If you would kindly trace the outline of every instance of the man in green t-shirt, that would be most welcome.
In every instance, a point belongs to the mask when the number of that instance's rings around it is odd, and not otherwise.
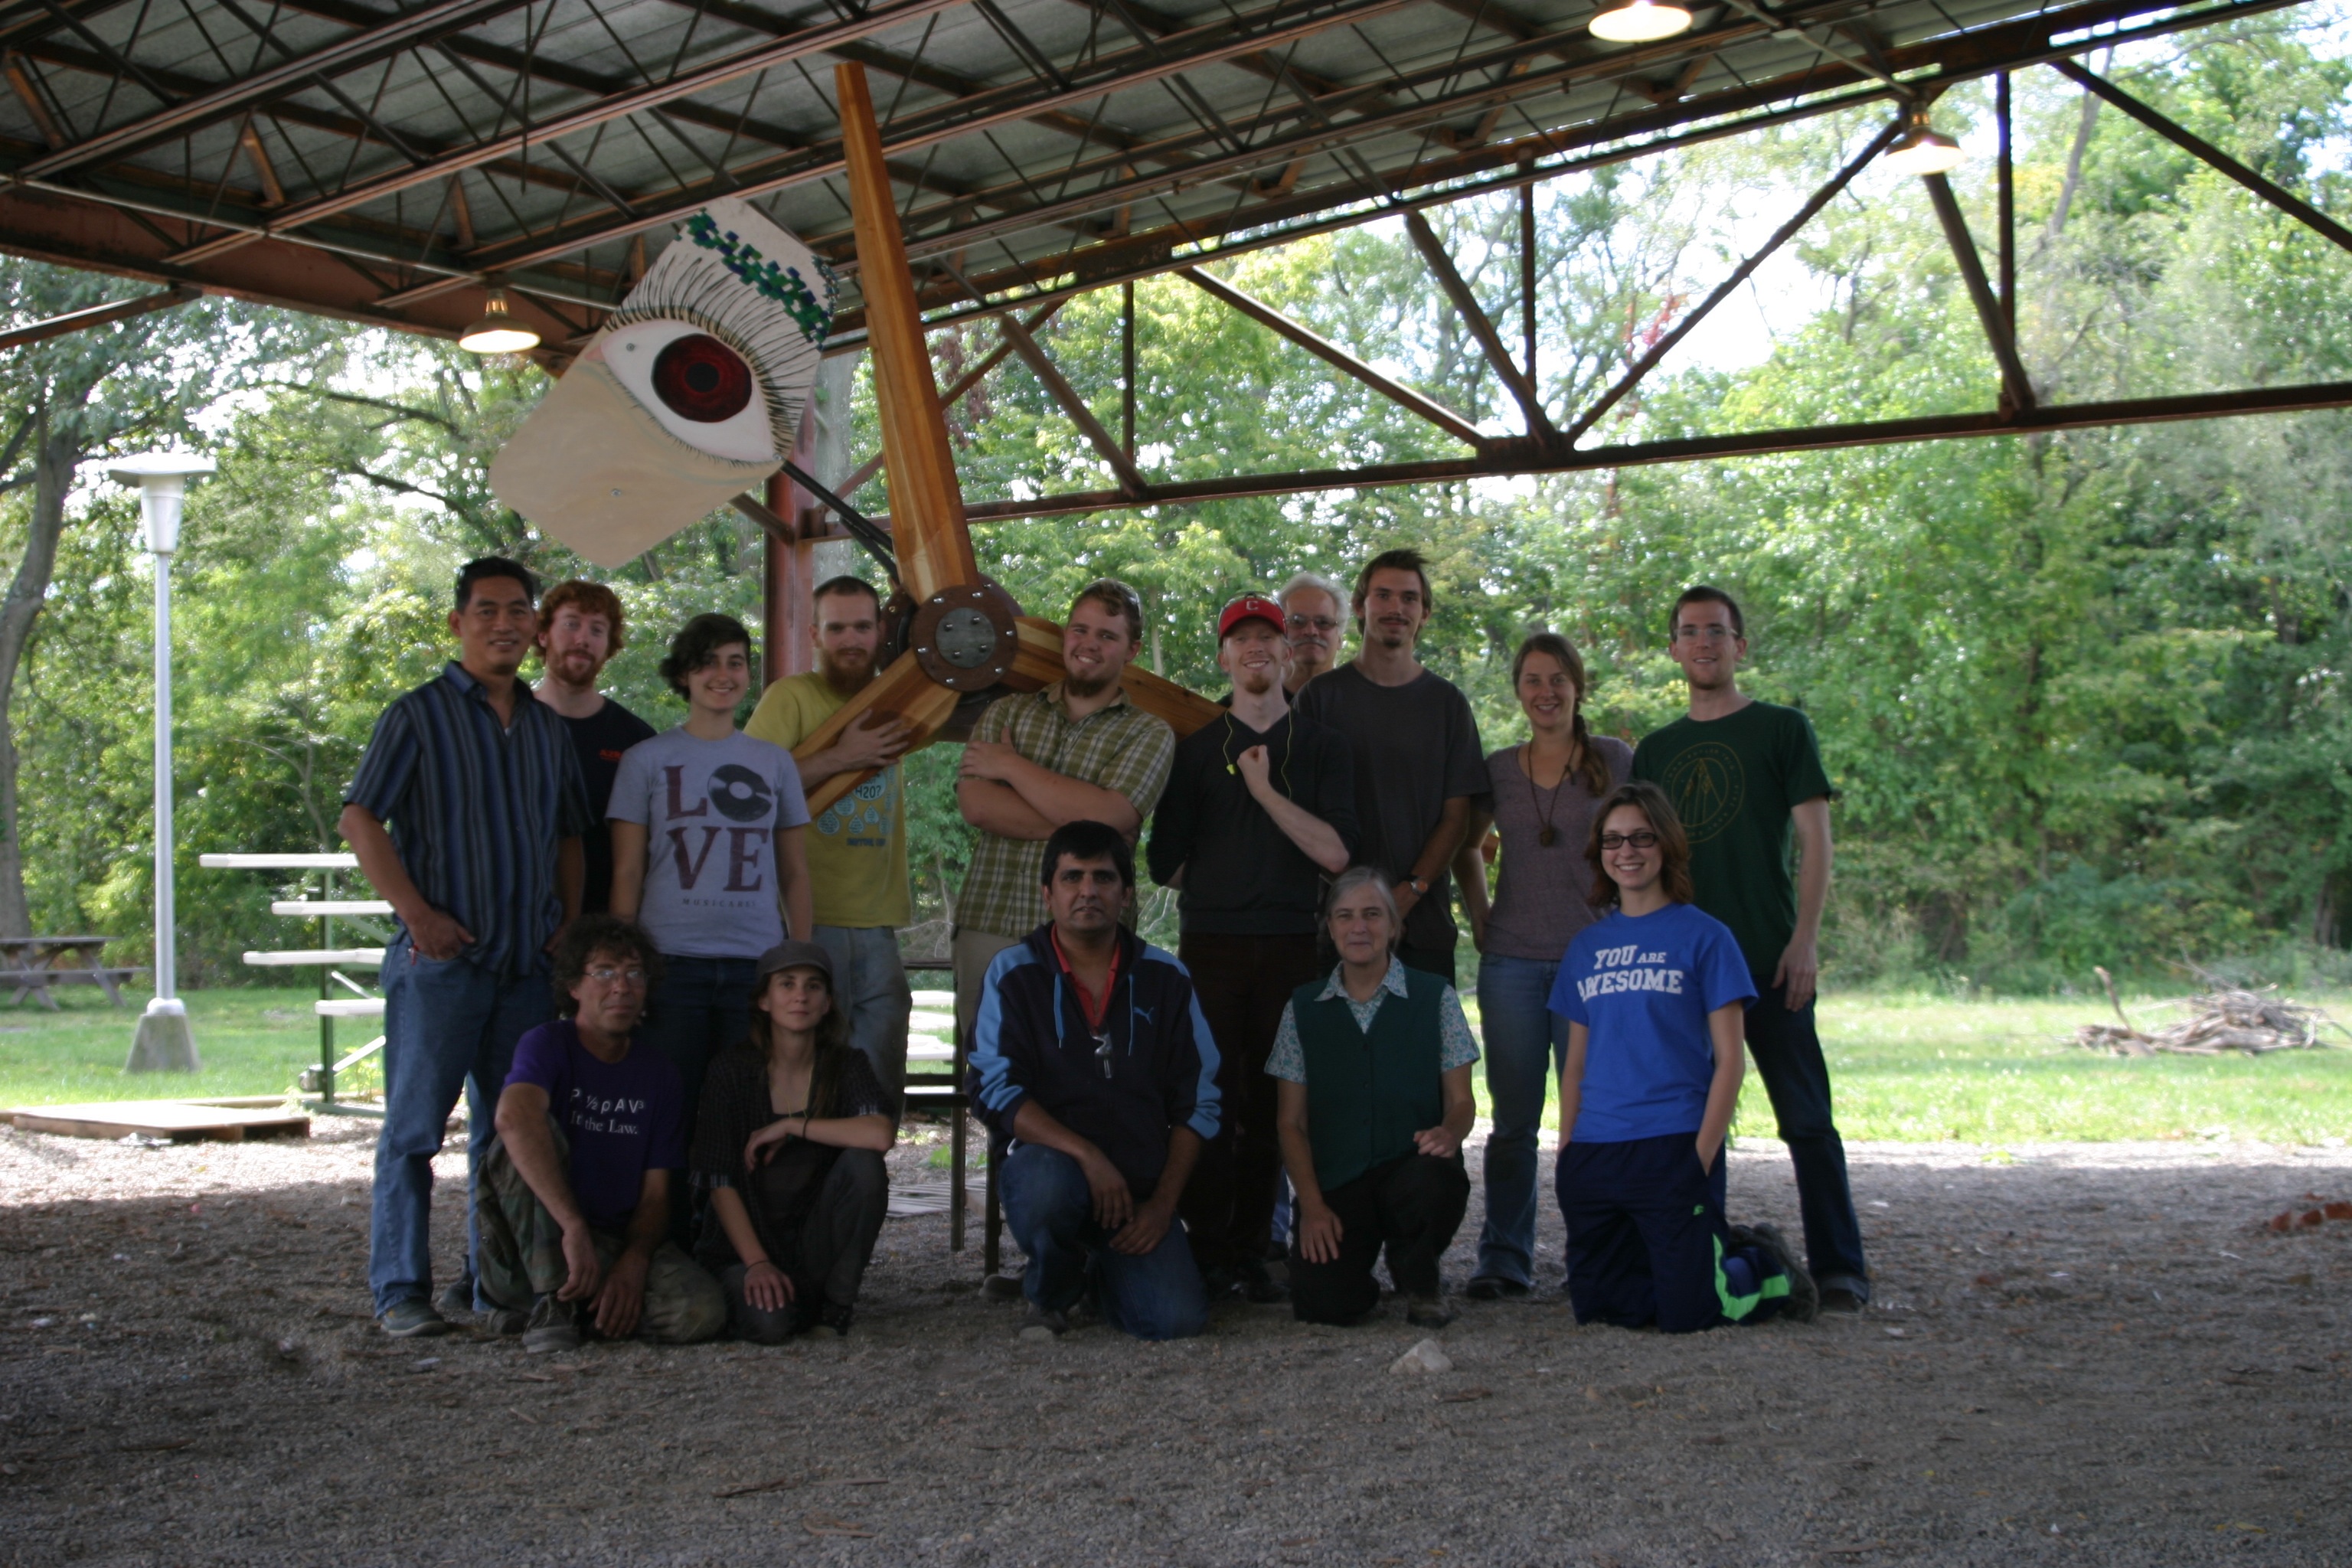
[[[897,763],[908,748],[904,721],[868,715],[824,751],[797,761],[803,790],[810,791],[835,774],[881,770],[815,816],[805,836],[814,908],[814,940],[827,950],[834,963],[836,1004],[848,1018],[852,1044],[866,1056],[898,1110],[904,1091],[911,993],[899,953],[898,931],[912,919],[902,776]],[[743,732],[792,750],[876,679],[882,621],[877,591],[859,578],[844,575],[822,583],[812,596],[816,670],[771,684]]]
[[[1746,1011],[1745,1034],[1794,1164],[1808,1255],[1824,1310],[1857,1311],[1868,1298],[1867,1270],[1842,1142],[1833,1123],[1830,1081],[1814,1019],[1819,935],[1832,862],[1828,805],[1834,796],[1811,722],[1797,710],[1751,700],[1738,691],[1735,674],[1748,649],[1740,610],[1728,594],[1702,584],[1685,591],[1673,608],[1668,651],[1688,681],[1688,714],[1643,739],[1634,752],[1633,775],[1661,785],[1674,802],[1690,842],[1697,906],[1731,928],[1759,993]],[[1791,840],[1801,849],[1801,867],[1791,875]]]

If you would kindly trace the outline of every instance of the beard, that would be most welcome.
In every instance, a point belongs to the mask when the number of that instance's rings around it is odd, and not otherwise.
[[[1118,674],[1083,678],[1065,672],[1064,684],[1066,695],[1088,700],[1117,685],[1120,678]]]
[[[565,685],[584,686],[591,685],[601,672],[602,662],[586,649],[568,649],[548,663],[549,671]]]
[[[838,689],[854,689],[861,688],[871,679],[875,672],[874,655],[862,647],[822,653],[819,657],[819,669],[829,684]]]
[[[1251,696],[1260,696],[1271,691],[1278,682],[1279,671],[1276,666],[1268,665],[1261,667],[1244,667],[1234,677],[1235,689]]]

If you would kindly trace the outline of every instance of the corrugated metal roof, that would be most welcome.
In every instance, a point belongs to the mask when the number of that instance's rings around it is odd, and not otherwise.
[[[855,287],[832,68],[851,59],[868,68],[927,305],[968,306],[965,279],[993,300],[1149,272],[1200,246],[1283,233],[1387,203],[1545,171],[1648,139],[1935,89],[1941,81],[2052,56],[2089,29],[2161,29],[2285,4],[2273,0],[2162,13],[2123,0],[2037,6],[2012,0],[1895,0],[1699,6],[1690,32],[1660,44],[1618,47],[1590,37],[1591,0],[898,0],[767,5],[728,0],[443,0],[398,9],[369,0],[30,0],[0,7],[8,91],[0,92],[0,245],[18,252],[430,331],[450,331],[478,313],[483,281],[504,277],[555,340],[590,331],[681,216],[716,195],[744,195],[837,261]]]

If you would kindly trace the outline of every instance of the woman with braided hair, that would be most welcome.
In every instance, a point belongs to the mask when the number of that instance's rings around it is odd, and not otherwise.
[[[1580,855],[1599,801],[1630,775],[1632,749],[1619,739],[1591,735],[1581,709],[1589,686],[1582,659],[1566,637],[1541,630],[1526,637],[1514,657],[1513,689],[1529,725],[1529,738],[1487,758],[1493,793],[1473,822],[1456,871],[1480,957],[1477,989],[1486,1049],[1486,1074],[1494,1125],[1484,1156],[1486,1214],[1476,1268],[1465,1293],[1477,1301],[1523,1298],[1531,1290],[1539,1131],[1549,1081],[1565,1054],[1567,1026],[1547,1005],[1562,953],[1574,935],[1596,918]],[[1490,826],[1500,835],[1500,877],[1490,910],[1480,847]]]

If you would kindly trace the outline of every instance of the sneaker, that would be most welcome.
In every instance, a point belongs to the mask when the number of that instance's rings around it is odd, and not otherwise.
[[[1213,1303],[1237,1294],[1241,1290],[1242,1279],[1235,1270],[1220,1265],[1202,1268],[1201,1272],[1204,1294],[1207,1300]]]
[[[1798,1322],[1811,1322],[1822,1309],[1822,1298],[1809,1272],[1798,1259],[1777,1226],[1766,1223],[1748,1226],[1729,1226],[1730,1238],[1735,1247],[1750,1247],[1764,1252],[1786,1275],[1790,1288],[1789,1295],[1781,1300],[1778,1315]]]
[[[530,1325],[530,1314],[518,1310],[502,1308],[494,1308],[485,1315],[484,1326],[491,1334],[501,1337],[510,1337],[523,1333]]]
[[[523,1351],[531,1355],[577,1351],[583,1342],[572,1303],[562,1301],[552,1293],[539,1297],[522,1331]]]
[[[1834,1313],[1843,1315],[1855,1315],[1862,1312],[1865,1305],[1864,1299],[1848,1287],[1832,1287],[1819,1293],[1818,1311],[1822,1313]]]
[[[1413,1297],[1409,1300],[1406,1320],[1411,1326],[1432,1329],[1442,1329],[1454,1321],[1458,1314],[1440,1297]]]
[[[398,1302],[378,1316],[378,1324],[387,1335],[399,1338],[439,1336],[451,1332],[454,1326],[424,1298],[410,1298]]]
[[[444,1287],[436,1302],[438,1310],[444,1318],[456,1321],[475,1315],[473,1280],[462,1276]]]
[[[1033,1303],[1028,1308],[1017,1337],[1024,1343],[1051,1343],[1068,1331],[1067,1316],[1063,1311],[1045,1310]]]
[[[1247,1300],[1255,1304],[1273,1304],[1287,1300],[1289,1292],[1286,1284],[1276,1278],[1265,1262],[1253,1258],[1244,1262],[1236,1271],[1242,1291]]]
[[[819,1310],[817,1328],[820,1333],[828,1333],[835,1339],[846,1339],[849,1334],[855,1310],[851,1305],[827,1302]]]
[[[1480,1276],[1473,1279],[1465,1288],[1465,1294],[1470,1300],[1483,1301],[1526,1299],[1533,1293],[1531,1285],[1507,1277]]]

